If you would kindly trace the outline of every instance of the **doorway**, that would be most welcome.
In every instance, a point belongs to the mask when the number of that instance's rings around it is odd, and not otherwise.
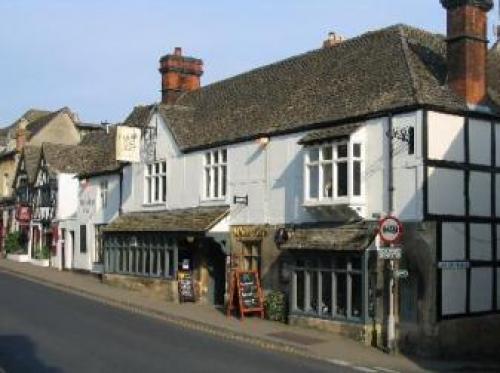
[[[224,297],[226,289],[226,256],[225,254],[217,243],[213,242],[210,246],[207,261],[207,267],[209,275],[208,292],[208,298],[209,302],[215,305],[224,305]]]

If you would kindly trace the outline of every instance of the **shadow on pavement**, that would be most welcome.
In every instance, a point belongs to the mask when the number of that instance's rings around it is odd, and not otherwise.
[[[48,366],[37,356],[35,345],[30,338],[24,336],[14,335],[0,335],[0,372],[3,373],[3,371],[8,373],[15,372],[58,373],[63,371],[60,369]]]

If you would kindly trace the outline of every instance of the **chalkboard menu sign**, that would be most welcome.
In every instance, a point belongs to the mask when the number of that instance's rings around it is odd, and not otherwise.
[[[178,271],[178,284],[179,298],[180,302],[194,302],[195,300],[194,286],[191,274],[189,271]]]
[[[229,300],[227,314],[230,315],[232,310],[238,309],[242,320],[244,317],[245,313],[251,313],[255,312],[260,314],[262,318],[264,315],[262,292],[257,271],[244,271],[234,270],[231,274],[231,278]]]

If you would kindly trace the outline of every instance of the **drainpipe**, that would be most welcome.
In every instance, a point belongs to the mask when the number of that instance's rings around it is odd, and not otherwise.
[[[122,208],[123,200],[123,167],[120,167],[119,178],[119,215],[120,217],[123,213],[123,206]]]

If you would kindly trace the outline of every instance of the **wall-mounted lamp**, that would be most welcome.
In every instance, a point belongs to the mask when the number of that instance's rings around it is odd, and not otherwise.
[[[233,196],[233,203],[236,204],[241,204],[247,206],[248,206],[248,195],[244,196],[235,196],[237,195]]]
[[[268,144],[270,140],[269,137],[262,137],[257,140],[257,141],[259,145],[263,147],[267,146],[267,144]]]

